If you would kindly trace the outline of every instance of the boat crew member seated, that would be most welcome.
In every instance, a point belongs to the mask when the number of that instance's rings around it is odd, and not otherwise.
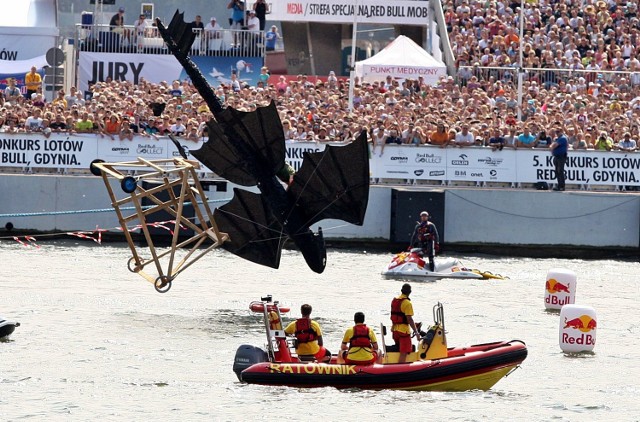
[[[290,323],[285,329],[285,334],[296,336],[296,352],[300,360],[304,362],[310,362],[314,361],[323,362],[329,362],[331,358],[331,354],[323,345],[322,331],[319,324],[310,318],[312,307],[308,304],[301,305],[301,313],[302,317]]]
[[[370,365],[378,361],[378,346],[376,337],[374,331],[364,324],[365,316],[363,312],[356,312],[354,316],[355,325],[346,330],[341,346],[341,356],[346,364],[361,365]]]
[[[431,272],[435,271],[435,262],[434,258],[435,254],[440,249],[438,232],[436,227],[433,223],[429,221],[429,214],[426,210],[420,213],[420,219],[415,228],[411,240],[411,248],[421,248],[421,256],[427,256],[429,260],[429,269]]]
[[[420,332],[412,317],[414,313],[409,297],[411,293],[411,288],[410,284],[406,283],[401,287],[401,294],[392,300],[391,307],[391,320],[393,324],[391,328],[394,342],[400,353],[398,363],[404,363],[408,354],[412,352],[411,334],[410,327],[413,331],[419,343],[421,339]]]

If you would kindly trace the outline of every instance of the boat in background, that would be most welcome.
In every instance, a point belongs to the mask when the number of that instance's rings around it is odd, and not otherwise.
[[[408,277],[420,279],[434,280],[446,278],[471,279],[506,279],[507,277],[487,271],[476,269],[467,268],[461,261],[455,258],[439,258],[435,260],[435,266],[434,271],[428,271],[428,262],[423,259],[420,248],[414,248],[408,251],[399,253],[394,256],[390,264],[382,271],[382,275],[389,278],[406,278]]]
[[[448,348],[445,333],[443,306],[439,302],[434,308],[434,325],[424,332],[416,350],[408,354],[405,363],[398,363],[399,354],[393,347],[385,345],[384,337],[386,329],[382,326],[382,334],[379,338],[381,363],[366,365],[340,364],[335,354],[329,363],[301,362],[295,354],[293,338],[287,338],[282,326],[281,314],[288,310],[272,300],[270,295],[250,304],[251,311],[262,314],[267,337],[266,350],[250,345],[243,345],[238,348],[232,368],[241,382],[256,384],[311,388],[317,387],[354,388],[378,390],[389,389],[427,391],[449,391],[488,390],[501,379],[513,371],[523,362],[527,355],[526,345],[521,340],[501,341],[463,347]]]
[[[4,339],[10,335],[14,332],[15,328],[20,326],[20,323],[8,320],[7,320],[1,316],[0,317],[0,339]]]

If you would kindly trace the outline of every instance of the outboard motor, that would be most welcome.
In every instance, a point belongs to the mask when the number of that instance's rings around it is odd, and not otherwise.
[[[20,326],[20,323],[15,322],[6,320],[2,317],[0,315],[0,339],[1,339],[8,336],[14,332],[15,328]]]
[[[233,369],[240,381],[242,381],[241,372],[246,369],[255,364],[268,361],[268,355],[263,349],[250,345],[241,345],[237,350],[234,360]]]

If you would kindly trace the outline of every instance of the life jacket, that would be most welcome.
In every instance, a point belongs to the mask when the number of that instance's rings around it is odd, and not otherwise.
[[[404,300],[411,300],[408,298],[393,298],[391,305],[391,321],[395,324],[406,324],[408,323],[406,315],[401,311],[401,305]]]
[[[317,340],[318,336],[314,329],[311,326],[311,320],[308,318],[301,318],[296,321],[296,329],[295,333],[298,343],[307,343],[312,342]]]
[[[366,325],[362,324],[363,325],[355,325],[353,328],[353,335],[350,340],[349,345],[350,348],[358,347],[363,348],[361,347],[371,348],[372,346],[369,336],[369,329]]]
[[[433,240],[434,236],[433,235],[433,231],[431,230],[429,222],[425,222],[427,223],[421,223],[419,227],[418,228],[418,240],[421,242],[427,242]]]

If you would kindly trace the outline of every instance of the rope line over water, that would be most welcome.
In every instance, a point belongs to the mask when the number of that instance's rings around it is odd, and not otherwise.
[[[50,211],[23,213],[8,213],[0,214],[0,218],[8,218],[31,217],[45,216],[64,215],[85,214],[96,213],[115,212],[114,208],[101,208],[97,209],[76,210],[60,211]],[[210,200],[206,203],[226,202],[231,201],[230,197],[225,199]],[[133,206],[129,207],[120,207],[120,210],[126,211],[135,210],[137,209]],[[155,207],[157,205],[147,205],[142,207],[142,209],[147,209]],[[192,202],[185,202],[184,206],[191,206]],[[198,202],[198,205],[202,205],[202,202]]]

